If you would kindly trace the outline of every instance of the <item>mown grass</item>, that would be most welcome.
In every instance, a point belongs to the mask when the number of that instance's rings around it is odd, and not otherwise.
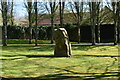
[[[7,44],[16,44],[14,45],[23,44],[29,44],[29,40],[27,39],[7,39]],[[38,44],[51,44],[51,40],[38,40]],[[77,41],[75,42],[71,42],[71,44],[88,44],[88,45],[93,43],[87,42],[82,42],[78,43]],[[32,38],[32,43],[30,44],[35,44],[35,40],[33,39]],[[112,42],[108,42],[107,44],[114,43]],[[0,40],[1,45],[2,44],[2,40]],[[97,44],[97,43],[96,42],[96,44]]]
[[[7,43],[10,44],[29,44],[29,40],[27,39],[7,39]],[[50,40],[38,40],[38,44],[50,44],[51,43]],[[32,44],[35,44],[35,40],[33,38],[32,40]]]
[[[10,44],[29,44],[29,40],[27,39],[7,39],[7,43]],[[51,44],[51,41],[49,40],[38,40],[38,44]],[[32,40],[32,44],[35,44],[35,40],[33,38]],[[78,42],[70,42],[73,44],[78,44]],[[85,42],[82,42],[82,44],[86,44]],[[92,43],[87,43],[87,44],[91,44]],[[1,40],[0,39],[0,41],[1,41]]]
[[[11,78],[14,80],[35,80],[44,79],[59,80],[63,79],[68,80],[80,80],[84,79],[88,80],[93,79],[101,79],[103,80],[105,78],[118,78],[118,46],[73,46],[72,49],[72,57],[55,57],[53,56],[54,52],[54,47],[48,46],[40,46],[36,47],[3,47],[2,50],[2,55],[0,58],[2,61],[2,76],[5,77]]]

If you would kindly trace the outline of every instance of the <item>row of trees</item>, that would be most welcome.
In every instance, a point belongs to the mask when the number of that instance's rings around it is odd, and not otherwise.
[[[75,3],[74,0],[70,2],[66,2],[65,0],[50,0],[49,2],[45,2],[41,3],[42,2],[37,2],[37,0],[25,0],[24,4],[28,14],[29,28],[29,42],[31,45],[32,35],[32,25],[33,27],[32,23],[34,22],[36,24],[34,24],[36,32],[36,36],[35,41],[36,41],[35,45],[37,46],[37,37],[38,33],[37,29],[38,23],[38,17],[40,13],[38,13],[39,11],[40,6],[42,5],[49,15],[51,20],[51,25],[52,27],[51,32],[52,34],[54,29],[53,27],[54,23],[54,19],[57,11],[59,9],[60,22],[60,26],[63,27],[64,21],[64,16],[65,6],[66,8],[65,4],[70,4],[66,7],[68,7],[74,16],[74,18],[75,18],[78,29],[78,44],[80,41],[80,26],[82,25],[83,17],[84,19],[83,15],[85,11],[85,6],[89,6],[88,7],[87,11],[90,13],[90,20],[89,20],[92,26],[91,30],[92,32],[92,43],[94,46],[96,42],[95,33],[95,25],[99,26],[98,27],[98,40],[100,43],[100,23],[101,25],[100,21],[101,21],[99,14],[100,15],[101,4],[105,4],[101,2],[86,2],[82,0],[77,0]],[[13,0],[12,0],[11,4],[9,1],[1,0],[1,4],[2,8],[1,9],[3,21],[3,45],[6,46],[7,44],[7,26],[6,28],[7,24],[7,20],[8,8],[9,4],[11,6],[10,9],[11,25],[15,24],[14,23],[13,18]],[[118,40],[118,32],[120,32],[120,1],[118,2],[111,2],[106,6],[110,6],[110,7],[112,11],[114,20],[115,28],[115,33],[114,37],[115,41],[114,44],[117,44]],[[32,15],[33,17],[33,12],[34,11],[35,18],[34,20],[36,21],[33,21]],[[53,35],[51,38],[51,43],[53,43]],[[120,34],[119,35],[120,37]]]
[[[100,10],[100,4],[102,3],[98,2],[89,2],[90,12],[90,17],[91,15],[90,22],[91,20],[92,30],[91,28],[92,32],[92,43],[94,46],[96,41],[95,40],[95,25],[99,26],[98,27],[98,42],[100,42],[100,21],[99,16],[100,12],[99,14]],[[115,39],[114,42],[115,46],[120,39],[119,40],[118,38],[118,32],[120,32],[118,29],[120,29],[120,1],[118,2],[111,2],[107,5],[110,6],[112,9],[113,16],[115,28],[114,39]]]
[[[7,46],[7,28],[8,20],[9,20],[10,24],[13,25],[14,23],[13,11],[13,7],[14,3],[13,5],[14,0],[10,1],[8,0],[8,3],[7,0],[2,0],[0,1],[1,3],[1,9],[0,9],[2,13],[3,24],[2,35],[3,41],[2,39],[3,45],[3,46]],[[8,18],[9,18],[9,19],[8,19]]]

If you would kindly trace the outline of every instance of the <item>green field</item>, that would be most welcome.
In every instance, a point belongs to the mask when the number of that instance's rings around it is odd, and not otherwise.
[[[29,40],[27,39],[7,39],[8,42],[6,43],[11,44],[29,44]],[[50,40],[38,40],[38,44],[50,44],[51,43]],[[35,40],[33,38],[32,40],[32,44],[35,44]]]
[[[9,78],[11,78],[14,80],[37,80],[41,79],[61,80],[61,79],[68,80],[79,80],[86,79],[84,80],[96,79],[100,80],[99,79],[103,80],[103,78],[118,78],[118,46],[72,46],[72,57],[55,57],[53,56],[54,52],[54,47],[46,46],[39,46],[35,47],[2,47],[2,55],[0,58],[2,61],[2,69],[1,76]]]
[[[10,44],[29,44],[29,40],[27,39],[7,39],[7,43]],[[51,44],[51,41],[49,40],[38,40],[38,44]],[[32,40],[32,44],[35,44],[35,40],[33,38]],[[73,44],[78,44],[78,42],[70,42]],[[83,43],[81,44],[86,44],[86,43],[81,42]],[[87,44],[91,44],[92,43],[87,43]]]

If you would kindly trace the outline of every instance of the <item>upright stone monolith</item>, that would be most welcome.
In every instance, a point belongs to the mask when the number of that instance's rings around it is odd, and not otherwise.
[[[71,55],[71,45],[69,41],[69,38],[67,32],[64,28],[59,28],[54,30],[54,35],[55,45],[54,56],[63,57],[70,57]]]

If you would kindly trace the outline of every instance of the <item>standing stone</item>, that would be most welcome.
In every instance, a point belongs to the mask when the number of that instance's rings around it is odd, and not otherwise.
[[[55,44],[54,56],[65,57],[70,57],[71,55],[71,44],[70,44],[67,32],[64,28],[57,28],[59,29],[55,29],[54,32],[54,38],[55,42],[56,46]]]

